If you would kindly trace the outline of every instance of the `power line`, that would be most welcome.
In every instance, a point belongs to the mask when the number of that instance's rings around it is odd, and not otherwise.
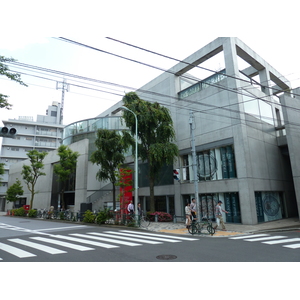
[[[165,71],[165,72],[170,73],[174,75],[176,75],[175,73],[170,70],[166,70],[161,68],[135,60],[107,51],[94,47],[78,42],[68,39],[61,37],[59,39],[62,39],[61,40],[69,43],[76,44],[74,45],[85,47],[94,50],[121,58],[147,66],[153,68]],[[237,90],[233,88],[231,89],[216,83],[215,84],[209,83],[206,82],[206,84],[211,86],[218,87],[227,91],[243,95],[242,93]],[[263,98],[267,98],[269,97],[268,95],[261,97],[256,97],[253,99],[259,99],[266,102],[268,101]],[[196,78],[189,76],[185,75],[181,75],[181,77],[187,78],[193,80]],[[243,80],[244,79],[234,77],[233,78],[241,80]],[[212,71],[212,72],[216,73],[220,73],[218,72]],[[247,82],[251,84],[251,82],[247,81],[245,82]],[[193,66],[195,65],[190,64]],[[279,91],[283,92],[282,90]],[[226,75],[229,76],[231,75]]]
[[[43,68],[41,67],[29,65],[22,63],[14,62],[13,64],[21,65],[30,69],[39,70],[44,72],[48,72],[65,76],[68,76],[94,82],[98,82],[112,85],[125,88],[134,89],[136,88],[134,88],[113,83],[94,79],[81,76],[63,72],[55,70]],[[241,113],[237,110],[228,109],[227,107],[232,105],[236,105],[237,104],[233,104],[220,107],[208,104],[200,103],[201,104],[205,106],[211,107],[211,110],[218,109],[222,109],[237,113]],[[178,98],[167,95],[161,94],[159,93],[146,90],[139,89],[139,91],[153,95],[170,98],[177,100],[178,100]],[[94,90],[119,96],[124,96],[122,95],[96,89],[93,89]],[[182,101],[187,102],[193,104],[199,104],[198,102],[186,99],[184,99],[180,101]],[[259,100],[263,100],[259,97],[254,98],[247,101]],[[92,89],[91,88],[81,86],[72,84],[72,85],[88,89]],[[170,103],[162,103],[167,106],[171,106]],[[207,113],[209,112],[205,111],[205,112],[202,110],[198,112]],[[233,118],[233,117],[223,116],[225,117],[234,119]],[[244,95],[243,93],[237,92],[238,93],[242,95]],[[180,107],[172,105],[175,107],[180,108]],[[40,76],[34,76],[37,77],[41,78]],[[51,81],[57,81],[55,80],[51,79],[53,80]],[[263,101],[267,102],[266,100]],[[195,107],[194,110],[196,111]],[[239,119],[241,118],[236,118]]]
[[[54,70],[38,67],[16,62],[12,64],[29,68],[46,72],[48,72],[65,76],[68,76],[85,80],[90,81],[112,85],[119,87],[125,87],[131,89],[136,89],[134,88],[117,84],[110,82],[102,81],[77,75],[72,74]],[[178,100],[178,98],[176,97],[171,97],[171,96],[145,90],[139,89],[138,91],[162,97],[172,98]],[[200,104],[212,107],[212,109],[226,109],[226,106],[219,107],[217,106],[200,103]],[[199,103],[195,101],[191,101],[187,99],[183,99],[185,100],[180,100],[182,101],[189,102],[193,104],[199,104]],[[254,98],[247,101],[260,100],[264,100],[260,97],[256,97]],[[236,110],[230,110],[231,112],[240,113],[240,111]],[[164,105],[171,106],[169,103],[164,103]],[[114,94],[118,96],[123,96],[119,94],[118,94]],[[239,93],[243,96],[245,94]],[[200,112],[204,113],[206,112],[202,111]],[[181,108],[177,106],[176,106],[174,107]],[[86,88],[88,87],[83,87]],[[87,88],[90,89],[92,88]],[[102,91],[105,92],[107,91]],[[232,104],[235,105],[237,104]],[[233,117],[228,117],[231,118]]]
[[[230,78],[248,83],[250,83],[250,85],[252,80],[253,82],[253,79],[246,80],[242,78],[233,76],[228,74],[226,74],[216,71],[190,63],[186,62],[187,61],[177,59],[160,53],[153,51],[122,41],[113,38],[107,37],[106,38],[108,39],[119,43],[124,44],[128,46],[136,48],[146,52],[150,53],[166,58],[182,63],[186,64],[186,65],[202,69],[203,70],[211,72],[215,74],[221,74],[225,76]],[[255,82],[263,88],[269,88],[269,86],[263,85],[261,83]],[[273,90],[277,90],[279,92],[285,92],[281,89],[276,89],[272,88]]]

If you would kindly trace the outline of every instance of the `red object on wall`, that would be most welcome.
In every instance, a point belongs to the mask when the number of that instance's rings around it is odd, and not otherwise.
[[[23,205],[23,207],[27,212],[30,208],[30,205]]]
[[[121,180],[120,191],[121,195],[120,200],[120,206],[121,214],[127,214],[127,207],[131,200],[132,201],[133,200],[132,193],[132,170],[130,169],[120,169]]]

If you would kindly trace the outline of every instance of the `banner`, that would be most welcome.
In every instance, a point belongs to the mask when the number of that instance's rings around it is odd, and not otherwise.
[[[120,206],[121,214],[126,214],[127,212],[127,207],[131,200],[132,201],[133,200],[132,191],[133,191],[132,182],[132,170],[130,169],[120,169]]]

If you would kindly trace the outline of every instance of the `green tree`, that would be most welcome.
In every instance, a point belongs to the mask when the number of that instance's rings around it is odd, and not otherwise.
[[[10,70],[6,64],[4,63],[11,62],[15,62],[16,60],[12,58],[7,58],[3,56],[0,55],[0,75],[3,75],[14,81],[15,81],[22,85],[27,86],[24,82],[21,81],[21,77],[20,74],[12,72]],[[7,100],[9,96],[5,95],[0,93],[0,108],[12,109],[11,108],[12,104],[9,104]]]
[[[16,182],[10,186],[7,190],[6,194],[6,198],[7,202],[13,202],[13,209],[15,206],[15,201],[17,201],[19,196],[23,195],[24,193],[23,188],[19,179],[16,179]]]
[[[116,210],[116,193],[115,188],[117,180],[116,174],[115,172],[120,164],[123,164],[125,160],[124,152],[128,149],[129,145],[127,146],[123,143],[123,139],[121,135],[117,132],[113,130],[99,129],[97,132],[97,138],[95,144],[97,150],[92,153],[91,158],[91,163],[96,164],[101,167],[100,168],[95,177],[100,181],[108,180],[112,183],[113,187],[113,209]]]
[[[27,155],[30,161],[30,165],[23,165],[22,171],[21,174],[23,175],[23,179],[27,185],[28,189],[31,193],[30,208],[32,209],[33,205],[34,195],[39,192],[35,191],[35,186],[37,181],[40,176],[45,176],[46,174],[42,171],[44,167],[43,161],[45,157],[48,153],[46,152],[39,152],[35,149],[28,152]]]
[[[5,171],[4,168],[5,164],[4,163],[0,163],[0,176],[3,175],[4,175]],[[0,182],[3,180],[3,179],[4,178],[0,177]]]
[[[135,92],[129,92],[123,98],[124,106],[131,110],[137,115],[138,129],[138,138],[139,142],[138,147],[138,155],[143,162],[147,162],[149,167],[148,172],[150,195],[150,210],[155,211],[154,189],[155,179],[165,164],[172,164],[178,155],[178,146],[174,143],[175,139],[175,131],[173,127],[173,122],[169,110],[156,102],[150,102],[140,99]],[[134,147],[134,141],[133,137],[135,134],[135,117],[131,112],[124,110],[123,115],[126,125],[131,131],[131,135],[124,131],[124,139]]]
[[[69,180],[71,176],[76,170],[76,166],[78,157],[79,157],[79,153],[73,151],[65,145],[61,145],[58,149],[58,155],[60,159],[58,163],[54,165],[54,172],[58,177],[58,181],[62,183],[61,194],[61,200],[62,208],[65,209],[64,193],[66,188],[66,184],[68,180]]]

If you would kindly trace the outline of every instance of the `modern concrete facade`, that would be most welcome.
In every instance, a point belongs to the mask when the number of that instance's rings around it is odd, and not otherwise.
[[[194,196],[195,188],[192,164],[191,137],[191,121],[194,132],[197,157],[197,186],[202,215],[213,216],[213,209],[217,200],[222,200],[225,207],[231,213],[225,216],[228,222],[241,222],[245,224],[254,224],[279,218],[299,215],[300,199],[295,195],[299,194],[297,154],[295,150],[300,141],[297,132],[299,124],[299,111],[297,107],[298,90],[293,91],[287,79],[240,40],[236,38],[218,38],[136,91],[143,100],[156,101],[169,108],[174,122],[180,154],[180,158],[174,168],[179,168],[182,180],[173,184],[157,186],[154,194],[159,198],[165,198],[165,208],[171,211],[170,200],[175,202],[171,205],[175,215],[183,215],[184,202]],[[222,68],[217,72],[213,69],[210,76],[200,80],[188,73],[205,66],[205,70],[214,68],[209,64],[216,56],[218,65]],[[139,187],[139,200],[147,199],[149,192],[148,187]],[[100,115],[113,115],[122,104],[120,103]],[[290,118],[295,126],[288,126]]]
[[[218,38],[177,64],[136,91],[141,98],[148,101],[157,102],[169,108],[173,119],[180,156],[173,166],[164,171],[155,188],[156,209],[183,217],[185,202],[196,195],[202,216],[214,217],[214,208],[217,201],[221,200],[229,214],[223,216],[227,222],[253,224],[289,217],[299,216],[300,204],[300,192],[299,183],[300,167],[297,157],[297,151],[300,145],[299,124],[299,107],[300,89],[293,89],[287,79],[250,48],[237,38]],[[79,179],[83,190],[80,197],[75,196],[75,210],[79,209],[80,202],[92,202],[95,209],[108,202],[110,196],[102,197],[108,189],[107,183],[97,183],[95,179],[96,169],[88,160],[91,143],[80,139],[93,137],[96,129],[86,128],[83,132],[69,132],[64,140],[75,150],[83,143],[88,147],[81,154],[85,156],[85,163],[77,166],[82,176],[76,176],[76,187]],[[144,171],[147,166],[145,162],[139,162],[139,200],[146,211],[149,206],[149,189],[145,180]],[[120,109],[121,101],[99,115],[97,118],[120,117],[122,113]],[[173,180],[172,169],[179,169],[180,181]],[[195,147],[195,156],[192,151],[192,136]],[[15,177],[18,171],[14,169]],[[101,194],[101,197],[92,197]]]
[[[1,149],[0,162],[5,164],[5,173],[2,177],[3,179],[0,188],[0,210],[4,210],[5,202],[5,195],[8,187],[9,169],[15,164],[28,158],[26,154],[29,151],[35,149],[41,152],[42,151],[48,152],[58,148],[61,143],[64,125],[60,125],[60,104],[56,102],[53,102],[46,111],[46,115],[38,115],[35,122],[32,117],[20,117],[17,119],[2,120],[3,124],[8,128],[15,128],[17,131],[15,138],[3,138]]]

